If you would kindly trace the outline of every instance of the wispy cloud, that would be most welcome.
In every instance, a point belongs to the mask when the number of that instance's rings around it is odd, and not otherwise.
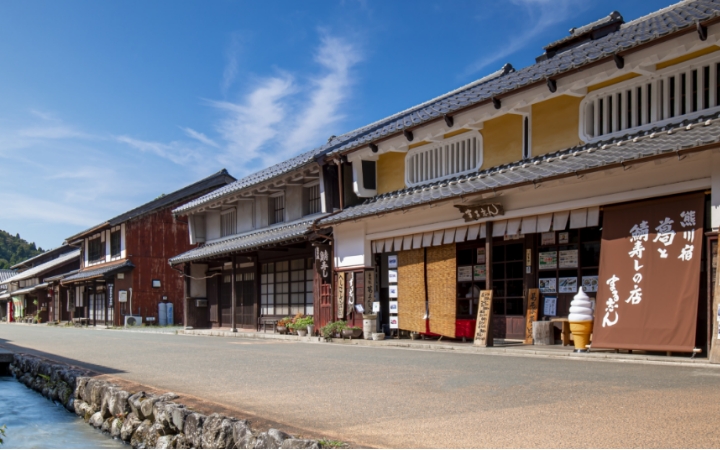
[[[202,133],[194,130],[188,127],[180,127],[188,136],[206,145],[217,148],[220,146],[217,143]]]
[[[17,135],[24,138],[49,139],[69,139],[76,138],[89,139],[94,137],[86,133],[81,132],[69,126],[40,126],[21,129],[17,132]]]
[[[9,196],[3,200],[3,214],[16,220],[36,220],[51,223],[59,223],[85,227],[101,222],[103,218],[100,211],[85,206],[77,207],[70,206],[66,203],[61,203],[53,200],[14,193],[16,194]]]
[[[362,59],[358,49],[348,42],[340,38],[324,35],[321,46],[314,60],[325,69],[326,73],[311,81],[312,89],[306,106],[298,116],[295,124],[284,143],[284,153],[293,153],[317,144],[327,138],[338,122],[342,121],[345,117],[341,112],[341,106],[347,98],[352,79],[350,71]]]
[[[245,84],[251,86],[236,100],[205,100],[206,104],[218,111],[220,115],[211,134],[188,127],[179,127],[192,141],[177,140],[170,143],[145,140],[126,135],[116,136],[115,140],[138,150],[154,154],[179,165],[192,166],[213,161],[229,168],[237,177],[323,144],[345,118],[341,108],[352,94],[353,68],[362,61],[362,54],[358,46],[343,38],[331,35],[321,30],[319,44],[313,58],[319,69],[314,74],[294,73],[277,69],[275,74],[250,80]],[[237,73],[237,60],[230,57],[223,76],[223,86],[229,87]],[[239,46],[240,38],[234,35],[231,48]]]
[[[223,73],[221,85],[221,91],[223,95],[226,95],[236,78],[238,73],[239,55],[242,49],[243,38],[240,32],[234,32],[231,36],[231,41],[225,53],[226,59],[226,64]]]
[[[482,56],[471,64],[462,72],[461,77],[465,77],[475,74],[491,64],[501,61],[528,45],[537,45],[534,39],[550,28],[578,14],[587,8],[587,4],[579,0],[511,0],[511,3],[523,13],[523,23],[532,23],[531,27],[523,28],[523,32],[515,35],[504,43],[502,47]]]

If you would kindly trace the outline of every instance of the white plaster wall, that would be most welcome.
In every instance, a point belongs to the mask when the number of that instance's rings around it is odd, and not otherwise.
[[[215,211],[208,211],[206,214],[206,239],[209,241],[215,239],[221,238],[220,219],[220,213]]]
[[[254,201],[250,200],[244,200],[237,203],[237,232],[241,233],[252,230],[254,227],[254,210],[255,208]]]
[[[285,221],[288,222],[300,219],[303,215],[303,208],[304,204],[303,199],[303,186],[287,186],[285,192]]]
[[[207,280],[201,278],[204,278],[208,267],[206,264],[191,264],[190,273],[191,276],[190,281],[190,296],[193,297],[204,298],[207,296],[206,285]]]
[[[334,225],[333,231],[335,246],[334,250],[335,262],[335,267],[339,268],[348,267],[359,267],[357,266],[371,267],[372,257],[370,246],[370,242],[365,239],[365,224],[361,222],[358,223],[351,222]]]

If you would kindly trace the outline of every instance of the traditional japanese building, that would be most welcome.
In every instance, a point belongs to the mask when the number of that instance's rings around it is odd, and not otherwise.
[[[680,352],[712,350],[719,307],[713,303],[720,209],[720,28],[720,4],[708,1],[686,1],[628,22],[617,12],[571,31],[570,35],[547,45],[535,64],[518,70],[508,65],[484,78],[365,127],[317,159],[326,165],[340,164],[352,195],[337,212],[316,222],[316,226],[333,228],[335,287],[331,316],[342,317],[363,292],[365,310],[376,308],[386,329],[457,338],[474,338],[480,291],[493,291],[490,331],[499,342],[528,339],[533,320],[557,320],[558,334],[570,311],[570,300],[582,288],[595,302],[593,348]],[[539,289],[538,301],[528,301],[530,291]]]
[[[178,323],[183,313],[183,282],[178,273],[167,266],[167,259],[171,256],[190,249],[194,246],[187,241],[188,226],[184,218],[173,219],[172,209],[236,180],[224,170],[167,195],[163,195],[147,203],[68,238],[66,243],[77,248],[79,270],[75,273],[62,273],[48,281],[62,287],[62,297],[57,300],[71,315],[71,319],[81,319],[94,325],[124,325],[126,317],[133,317],[134,323],[157,324],[160,303],[174,305],[172,316],[167,317],[169,322]]]

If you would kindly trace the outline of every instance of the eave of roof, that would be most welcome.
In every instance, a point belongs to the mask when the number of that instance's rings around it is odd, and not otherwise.
[[[79,259],[81,250],[77,249],[52,260],[31,268],[12,277],[4,281],[8,283],[30,278],[48,271],[54,268],[70,262],[74,259]]]
[[[68,252],[74,249],[71,245],[62,245],[61,246],[53,249],[48,250],[40,254],[20,262],[12,266],[11,269],[16,269],[27,265],[50,254],[55,253],[60,254]]]
[[[314,223],[321,218],[327,216],[327,214],[312,215],[293,222],[279,224],[259,230],[255,230],[209,243],[176,256],[168,260],[171,266],[186,262],[211,259],[233,254],[243,251],[249,251],[269,246],[295,241],[304,240],[307,232]]]
[[[115,274],[132,270],[136,266],[129,260],[125,260],[117,263],[105,265],[95,268],[91,268],[79,271],[73,275],[70,275],[60,281],[64,285],[71,282],[75,282],[110,276]]]
[[[229,174],[225,168],[218,172],[194,183],[177,190],[171,193],[157,198],[151,201],[88,229],[66,239],[66,242],[72,242],[82,237],[108,227],[112,227],[172,205],[201,192],[236,181],[236,179]]]
[[[719,145],[720,139],[720,112],[711,115],[698,117],[694,120],[688,120],[603,141],[574,147],[550,154],[491,168],[451,179],[405,189],[377,196],[367,200],[363,204],[348,208],[339,213],[319,221],[323,226],[406,209],[461,197],[506,189],[563,177],[580,175],[587,172],[605,169],[612,166],[669,153],[673,154],[685,151]]]

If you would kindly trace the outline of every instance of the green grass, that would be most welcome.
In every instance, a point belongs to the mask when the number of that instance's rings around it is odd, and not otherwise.
[[[346,448],[347,446],[344,442],[335,440],[323,439],[321,439],[317,442],[319,443],[321,448],[333,448],[337,449],[342,448]]]

